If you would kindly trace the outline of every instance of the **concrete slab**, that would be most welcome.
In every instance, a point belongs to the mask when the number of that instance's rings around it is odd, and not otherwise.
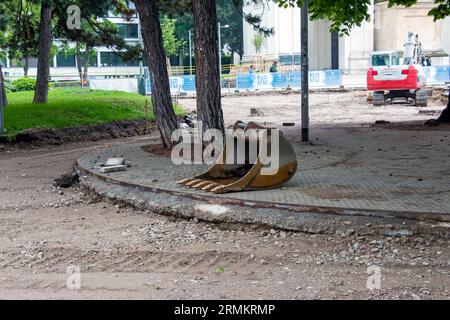
[[[255,209],[267,209],[267,216],[277,211],[287,213],[290,225],[294,219],[305,219],[305,214],[319,218],[336,216],[347,217],[365,217],[364,222],[371,221],[367,218],[421,220],[450,223],[450,133],[445,131],[416,131],[375,129],[364,127],[358,128],[318,129],[314,130],[315,141],[311,144],[293,143],[298,156],[299,168],[294,178],[281,189],[234,193],[217,195],[175,184],[178,179],[196,175],[205,169],[206,165],[174,165],[168,157],[147,153],[140,144],[115,146],[83,155],[77,162],[84,175],[94,177],[108,184],[138,190],[141,196],[147,192],[154,194],[160,193],[162,198],[172,196],[178,199],[173,201],[192,201],[190,212],[202,213],[206,210],[209,217],[225,215],[232,220],[234,210],[214,207],[210,205],[224,205],[233,208],[246,208],[238,215],[247,213],[250,221],[255,220]],[[124,154],[134,165],[125,172],[104,174],[95,169],[96,164],[112,157],[122,157]],[[198,205],[203,203],[208,204],[207,208]],[[102,190],[107,191],[108,187],[104,185]],[[117,193],[111,197],[118,197]]]

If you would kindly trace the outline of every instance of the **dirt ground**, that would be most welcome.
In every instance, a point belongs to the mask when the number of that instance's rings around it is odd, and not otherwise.
[[[364,91],[351,91],[349,92],[318,92],[310,95],[310,121],[312,126],[341,126],[371,124],[378,120],[383,120],[393,122],[427,120],[431,118],[436,118],[446,106],[440,99],[439,92],[435,92],[433,96],[429,98],[428,106],[424,108],[399,104],[375,107],[367,101],[368,93]],[[225,121],[230,124],[238,120],[274,123],[293,122],[300,123],[300,94],[280,94],[276,95],[226,96],[222,100]],[[195,98],[179,99],[180,104],[191,111],[196,109]],[[251,115],[251,108],[257,109],[257,115]]]
[[[450,261],[449,238],[415,234],[401,237],[391,237],[352,233],[331,235],[292,233],[274,230],[257,230],[249,228],[232,230],[196,221],[176,220],[149,212],[139,212],[130,208],[123,208],[104,202],[94,202],[76,188],[60,190],[52,186],[53,179],[71,170],[74,161],[81,153],[113,143],[137,142],[149,137],[139,137],[112,141],[89,142],[29,150],[0,150],[0,299],[25,298],[35,299],[52,298],[75,299],[85,298],[106,299],[233,299],[381,299],[448,299],[450,286]],[[248,102],[263,106],[268,114],[271,107],[285,110],[288,120],[288,105],[293,108],[294,102],[285,103],[284,97],[244,98],[224,98],[225,113],[240,116],[226,107],[233,104],[245,114]],[[339,103],[343,97],[332,97],[324,109],[319,106],[312,116],[341,114],[344,107]],[[361,113],[350,105],[347,114],[342,116],[355,121],[365,122],[365,114],[359,119],[350,117]],[[369,120],[390,119],[388,115],[378,111]],[[364,103],[365,98],[346,96],[355,105]],[[395,108],[399,118],[403,117],[403,107]],[[369,290],[367,281],[379,288]],[[329,105],[336,105],[339,110],[330,110]],[[439,109],[443,106],[436,104],[433,108]]]

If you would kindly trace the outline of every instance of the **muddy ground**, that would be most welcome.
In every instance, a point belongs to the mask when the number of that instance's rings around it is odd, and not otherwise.
[[[306,234],[248,228],[231,230],[196,221],[176,220],[149,212],[141,212],[103,202],[91,201],[79,188],[59,189],[52,185],[54,178],[71,170],[74,161],[82,153],[114,143],[128,143],[150,138],[140,137],[109,141],[74,143],[58,146],[0,151],[0,298],[68,298],[127,299],[132,298],[171,299],[219,299],[242,298],[255,299],[265,298],[284,299],[391,299],[449,299],[450,251],[448,237],[439,238],[431,234],[426,235],[414,234],[401,237],[391,237],[352,233],[335,235]],[[381,277],[380,289],[367,289],[368,273],[376,276],[378,270]],[[73,289],[78,281],[66,283],[68,279],[79,279],[67,271],[81,271],[80,289]],[[226,99],[224,105],[230,104],[233,98]],[[272,96],[266,103],[274,102]]]

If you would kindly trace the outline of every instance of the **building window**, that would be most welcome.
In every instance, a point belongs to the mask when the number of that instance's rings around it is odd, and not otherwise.
[[[76,67],[76,62],[75,55],[64,55],[62,52],[58,53],[56,59],[57,63],[57,67]]]
[[[25,65],[25,60],[24,58],[20,60],[12,59],[10,61],[10,66],[13,67],[24,67]],[[34,57],[29,57],[28,60],[28,66],[29,68],[33,68],[37,67],[37,63],[38,59]],[[50,65],[52,65],[52,62],[50,62]]]
[[[140,62],[136,61],[124,61],[117,53],[113,52],[100,52],[101,66],[104,67],[109,67],[130,66],[138,66]]]
[[[97,55],[93,55],[89,57],[89,66],[94,67],[98,67]]]
[[[122,38],[127,39],[138,39],[138,24],[124,24],[121,23],[117,24],[119,34]]]
[[[280,55],[279,60],[280,64],[283,65],[292,65],[292,55]]]

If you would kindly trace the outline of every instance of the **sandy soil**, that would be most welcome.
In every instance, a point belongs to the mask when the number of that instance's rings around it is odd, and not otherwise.
[[[352,91],[350,92],[326,92],[314,93],[310,95],[310,120],[312,126],[328,126],[372,124],[377,120],[387,120],[393,122],[406,121],[427,120],[431,118],[436,118],[445,107],[439,96],[430,99],[427,108],[421,108],[399,104],[375,107],[367,101],[367,91]],[[230,124],[238,120],[274,123],[293,122],[300,123],[300,94],[280,94],[275,95],[233,96],[223,97],[222,102],[225,121]],[[188,99],[180,99],[179,103],[191,111],[196,109],[196,99]],[[250,108],[256,109],[261,115],[255,116],[250,115]]]
[[[381,298],[422,299],[449,298],[450,278],[450,260],[449,239],[430,236],[387,237],[353,233],[332,235],[295,234],[271,230],[227,230],[195,221],[177,221],[148,212],[138,212],[130,208],[123,208],[102,202],[93,202],[77,189],[59,190],[52,186],[53,179],[70,170],[74,161],[80,154],[112,142],[93,142],[32,150],[0,150],[0,298],[96,298],[100,299],[121,298],[192,299],[265,298],[324,299]],[[351,107],[350,101],[355,92],[335,97],[320,96],[312,99],[319,104],[335,105],[337,109],[315,107],[312,117],[321,121],[342,117],[339,121],[371,122],[379,118],[387,119],[390,111],[384,115],[380,110],[370,116],[364,115],[358,120],[350,115],[362,115],[358,107]],[[236,118],[248,114],[250,102],[260,107],[270,119],[271,107],[282,110],[280,116],[292,120],[289,110],[294,110],[296,96],[280,97],[224,98],[225,113]],[[367,289],[368,271],[369,266],[380,267],[381,289]],[[78,275],[68,274],[71,266],[80,268],[80,289],[75,290],[66,284],[68,279],[78,279]],[[141,141],[146,137],[115,141],[117,143]],[[417,113],[412,107],[399,107],[406,112]],[[397,118],[407,118],[406,114],[397,111]]]

